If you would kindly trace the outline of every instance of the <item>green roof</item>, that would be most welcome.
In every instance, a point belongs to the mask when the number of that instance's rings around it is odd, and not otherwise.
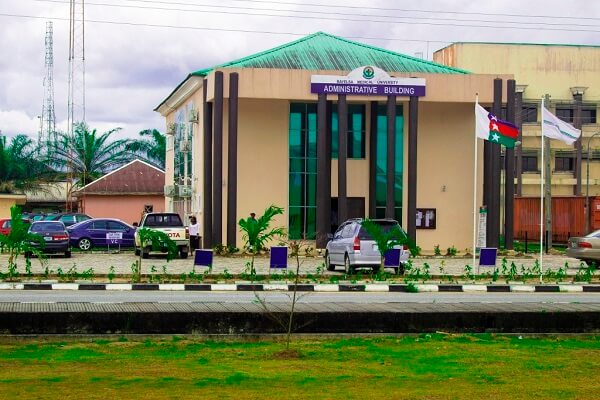
[[[388,72],[464,74],[469,72],[464,70],[450,67],[376,47],[352,41],[322,32],[318,32],[292,42],[249,56],[213,67],[196,71],[190,74],[194,76],[205,76],[215,68],[264,68],[287,69],[316,70],[338,70],[349,71],[364,65],[374,65]]]

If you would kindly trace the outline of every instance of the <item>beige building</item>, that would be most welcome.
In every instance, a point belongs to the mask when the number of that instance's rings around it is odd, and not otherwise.
[[[517,117],[522,123],[522,187],[517,187],[517,195],[540,196],[541,146],[540,104],[543,96],[549,95],[548,109],[560,118],[582,129],[581,152],[577,146],[569,146],[557,140],[551,140],[552,195],[586,195],[587,149],[590,145],[590,163],[589,192],[590,196],[600,195],[600,135],[592,136],[600,131],[597,115],[600,98],[600,46],[472,43],[455,43],[434,53],[434,61],[445,65],[465,69],[478,74],[513,74],[517,84],[517,96],[522,98],[521,112],[517,112]]]
[[[253,212],[260,214],[270,203],[283,207],[285,212],[275,223],[288,229],[290,238],[316,240],[319,247],[337,224],[350,217],[392,217],[398,219],[423,250],[430,251],[438,244],[443,249],[454,245],[460,251],[473,246],[474,101],[476,92],[483,106],[493,103],[493,78],[511,79],[513,75],[474,74],[318,32],[288,44],[218,66],[191,73],[155,110],[165,117],[168,135],[165,189],[167,210],[174,210],[183,215],[196,215],[201,225],[205,246],[221,243],[242,246],[237,221]],[[477,171],[482,171],[482,147],[480,143]],[[477,187],[482,188],[482,175],[478,173]],[[477,204],[481,204],[482,192],[478,189]]]

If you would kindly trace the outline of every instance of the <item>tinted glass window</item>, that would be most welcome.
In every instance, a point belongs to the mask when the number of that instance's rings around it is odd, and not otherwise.
[[[74,216],[70,215],[65,215],[60,217],[60,221],[65,222],[73,222],[74,220]]]
[[[49,232],[64,231],[64,225],[61,223],[55,222],[57,223],[53,223],[33,224],[31,227],[31,231],[34,232],[40,233]]]
[[[145,226],[150,227],[171,227],[184,226],[178,214],[165,214],[163,215],[151,215],[147,217],[145,222]]]
[[[384,233],[386,233],[390,231],[393,227],[398,227],[396,228],[401,229],[399,225],[396,223],[385,221],[377,222],[379,221],[374,221],[375,223],[381,227]],[[359,234],[359,238],[367,240],[372,238],[366,230],[362,225]]]
[[[108,221],[108,229],[112,231],[126,231],[127,229],[128,228],[124,225],[118,222],[114,221]]]
[[[346,225],[342,233],[342,237],[345,238],[349,238],[353,236],[354,230],[354,226],[353,224],[350,224]]]
[[[91,223],[89,228],[92,229],[102,230],[106,230],[107,229],[107,225],[106,221],[95,221]]]
[[[90,218],[85,215],[76,215],[76,220],[79,222],[84,221],[90,219]]]

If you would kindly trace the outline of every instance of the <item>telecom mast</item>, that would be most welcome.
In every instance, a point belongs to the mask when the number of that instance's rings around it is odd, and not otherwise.
[[[77,124],[85,123],[85,43],[84,36],[85,32],[84,25],[84,0],[70,0],[70,21],[69,44],[69,66],[68,89],[68,136],[69,140],[73,140],[74,134]],[[67,172],[68,170],[66,209],[68,211],[72,211],[72,200],[71,196],[74,182],[73,169],[72,154],[70,154],[68,158]]]
[[[69,45],[69,65],[68,94],[69,98],[68,103],[68,132],[70,136],[73,134],[75,125],[79,123],[85,122],[85,56],[84,23],[84,0],[70,0],[70,22]]]
[[[55,125],[56,120],[55,115],[54,96],[53,73],[53,22],[46,22],[45,50],[45,70],[46,72],[43,83],[44,89],[44,96],[42,110],[42,116],[41,127],[38,139],[38,143],[41,148],[45,147],[49,153],[57,140]]]

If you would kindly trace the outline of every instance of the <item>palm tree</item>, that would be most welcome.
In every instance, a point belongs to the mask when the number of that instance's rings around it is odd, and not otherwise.
[[[125,139],[110,140],[112,135],[119,132],[121,128],[115,128],[99,135],[95,129],[90,130],[86,124],[80,122],[76,127],[72,136],[61,131],[58,135],[58,139],[49,162],[58,170],[66,174],[71,174],[76,186],[84,186],[107,173],[133,160],[135,156],[127,149],[131,140]]]
[[[166,146],[166,136],[155,129],[147,129],[139,132],[140,139],[131,141],[128,146],[128,150],[140,156],[140,158],[149,163],[164,170],[165,166]]]
[[[26,190],[34,190],[39,189],[39,184],[47,178],[52,171],[43,161],[39,159],[39,147],[32,139],[25,135],[21,134],[13,137],[8,144],[6,136],[0,136],[0,193],[22,193]]]

